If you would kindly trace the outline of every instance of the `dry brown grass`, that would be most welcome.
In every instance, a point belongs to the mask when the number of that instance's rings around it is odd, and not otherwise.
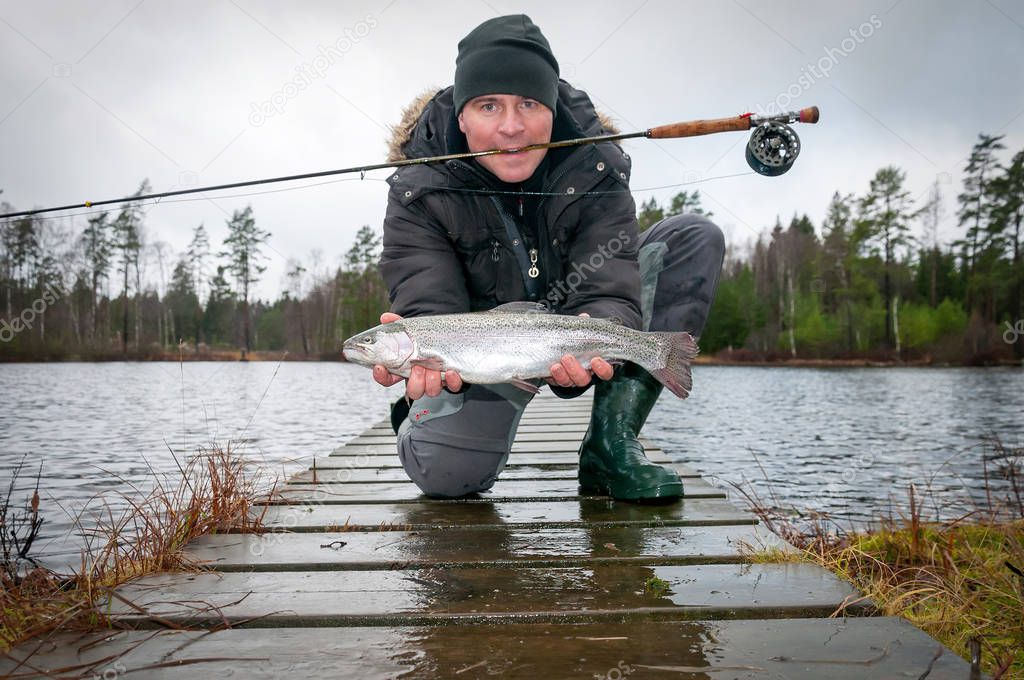
[[[265,481],[262,470],[255,469],[230,447],[200,449],[182,465],[175,455],[178,475],[162,476],[154,473],[155,487],[146,493],[121,479],[130,490],[119,494],[127,509],[116,514],[105,501],[104,510],[92,526],[85,526],[81,514],[76,520],[77,528],[88,537],[88,548],[82,553],[81,566],[71,574],[58,574],[19,554],[28,534],[26,519],[34,508],[38,519],[38,493],[21,514],[12,504],[13,482],[0,514],[0,531],[21,534],[21,540],[4,542],[3,568],[0,572],[0,652],[6,652],[17,645],[58,632],[87,632],[120,627],[117,621],[103,613],[106,602],[119,597],[113,592],[116,587],[139,576],[165,570],[201,570],[184,556],[182,548],[195,537],[229,530],[260,532],[267,507],[257,503],[273,494],[278,480]],[[21,677],[38,677],[30,662],[30,651]],[[85,667],[61,670],[65,673],[90,673]]]

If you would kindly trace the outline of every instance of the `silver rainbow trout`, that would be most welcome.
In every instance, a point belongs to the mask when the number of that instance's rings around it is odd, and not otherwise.
[[[509,383],[533,393],[539,389],[528,380],[550,377],[550,367],[566,354],[574,355],[586,369],[595,356],[610,361],[631,361],[641,366],[680,398],[686,398],[692,386],[690,362],[698,352],[694,339],[687,332],[644,332],[631,329],[607,320],[548,313],[542,305],[527,302],[506,304],[486,312],[414,317],[376,326],[344,341],[343,352],[347,360],[368,367],[381,364],[394,374],[408,377],[413,366],[419,365],[432,370],[455,369],[466,383],[485,384]]]

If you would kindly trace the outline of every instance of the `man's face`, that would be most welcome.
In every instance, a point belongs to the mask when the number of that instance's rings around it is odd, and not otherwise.
[[[465,134],[470,152],[483,151],[497,148],[508,149],[552,141],[553,111],[536,100],[516,95],[495,94],[479,96],[467,102],[458,117],[460,130]],[[491,155],[476,159],[480,164],[504,182],[515,183],[524,181],[532,175],[543,159],[547,149],[541,149],[523,153]]]

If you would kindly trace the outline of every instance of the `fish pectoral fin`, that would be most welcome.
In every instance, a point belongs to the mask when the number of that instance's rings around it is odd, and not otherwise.
[[[520,389],[533,394],[538,394],[540,390],[537,386],[527,381],[517,378],[513,378],[509,380],[510,384]]]
[[[415,359],[410,361],[410,364],[416,366],[420,366],[429,370],[445,371],[445,364],[440,358],[434,357],[424,357],[426,358]]]
[[[488,313],[537,313],[546,314],[551,312],[547,305],[541,302],[523,301],[516,301],[503,304],[488,310]]]

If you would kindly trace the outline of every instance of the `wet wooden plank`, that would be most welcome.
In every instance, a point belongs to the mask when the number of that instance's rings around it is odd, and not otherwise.
[[[581,443],[585,432],[584,428],[573,431],[559,430],[548,432],[518,432],[514,441],[519,443],[534,442],[574,442],[577,446]],[[352,446],[394,444],[396,437],[394,433],[383,434],[371,433],[354,438],[345,444]]]
[[[392,448],[390,453],[385,452],[357,453],[344,452],[316,458],[316,467],[321,469],[338,468],[372,468],[398,465],[398,452]],[[505,468],[527,465],[573,465],[580,462],[580,455],[576,452],[563,451],[545,454],[533,454],[517,452],[509,456]],[[645,453],[651,462],[666,465],[674,462],[665,452],[654,450]]]
[[[408,476],[398,461],[394,461],[387,465],[379,465],[373,468],[331,467],[326,469],[318,464],[316,472],[317,483],[371,483],[408,481]],[[501,475],[501,480],[540,480],[551,479],[576,480],[578,475],[578,465],[571,463],[567,464],[506,466]],[[313,484],[313,469],[298,473],[286,481],[287,484]],[[696,478],[701,476],[695,470],[680,464],[670,464],[683,478]]]
[[[316,458],[317,469],[343,468],[383,468],[400,466],[396,450],[392,449],[390,453],[340,453]],[[555,464],[556,465],[566,465],[578,463],[578,454],[574,452],[529,454],[518,452],[510,456],[506,465],[506,469],[513,467],[525,465],[530,466]],[[668,464],[674,462],[667,455],[659,451],[653,451],[648,454],[648,458],[653,462],[661,464]]]
[[[271,502],[334,503],[391,503],[420,501],[427,497],[410,481],[390,483],[365,484],[335,483],[328,481],[313,485],[283,485],[275,493]],[[578,480],[574,479],[515,480],[499,479],[491,489],[459,499],[448,499],[447,502],[520,502],[579,499]],[[716,488],[699,478],[688,478],[683,481],[685,498],[726,498],[725,492]]]
[[[519,428],[517,428],[517,433],[545,433],[578,432],[581,437],[586,431],[588,423],[563,424],[555,423],[538,423],[534,424],[521,422]],[[394,435],[394,431],[390,425],[377,427],[367,430],[362,433],[369,436]]]
[[[160,574],[138,579],[115,589],[120,597],[106,604],[111,615],[129,625],[155,624],[154,617],[197,625],[219,625],[224,619],[235,625],[260,616],[260,626],[357,625],[406,624],[420,621],[451,622],[509,622],[517,620],[582,621],[651,615],[679,619],[829,615],[857,597],[852,588],[818,566],[804,563],[656,566],[628,564],[602,564],[570,567],[456,568],[346,572],[343,578],[332,572],[236,572]],[[653,579],[666,585],[654,593],[644,586]]]
[[[310,505],[276,505],[257,508],[256,512],[264,512],[264,521],[269,530],[308,531],[329,531],[344,527],[353,530],[423,529],[453,527],[520,525],[537,527],[594,526],[610,525],[627,526],[702,526],[757,523],[754,515],[720,499],[686,499],[666,505],[642,505],[592,498],[575,501],[549,501],[542,503],[493,503],[485,502],[467,503],[428,501],[398,504]]]
[[[514,526],[389,532],[289,533],[215,535],[200,537],[186,546],[185,555],[207,567],[223,571],[287,571],[401,569],[478,566],[496,567],[517,564],[533,566],[571,566],[600,563],[641,562],[648,565],[740,562],[743,553],[769,546],[781,549],[786,544],[765,529],[751,525],[708,527],[591,527],[535,528]]]
[[[409,481],[408,476],[398,461],[386,467],[359,468],[334,467],[327,469],[317,466],[316,476],[319,483],[330,482],[355,483],[387,483]],[[506,468],[501,475],[501,479],[516,480],[573,479],[577,477],[577,466],[570,464],[543,467],[526,465],[513,468]],[[313,484],[313,470],[309,469],[293,476],[285,483],[290,484]]]
[[[396,452],[393,456],[333,455],[315,458],[316,467],[319,471],[348,469],[355,470],[376,470],[403,469]],[[531,469],[552,470],[577,469],[578,457],[561,454],[555,457],[549,454],[518,454],[508,459],[504,470],[517,469]]]
[[[802,618],[785,620],[637,621],[626,623],[517,623],[465,627],[431,626],[334,628],[232,629],[210,633],[185,631],[106,631],[89,635],[61,634],[47,639],[31,661],[42,677],[63,668],[82,665],[75,677],[144,677],[150,680],[236,677],[241,669],[250,680],[358,678],[362,680],[500,677],[505,678],[642,678],[719,679],[786,678],[790,680],[862,680],[866,678],[921,678],[930,667],[927,680],[963,680],[969,676],[969,664],[910,624],[896,617],[853,619]],[[7,674],[25,652],[17,649],[10,660],[0,660],[0,673]],[[121,656],[115,661],[106,660],[107,655]]]
[[[511,450],[513,454],[518,453],[571,454],[578,458],[579,448],[579,442],[565,441],[563,442],[514,442]],[[331,457],[347,455],[388,456],[396,454],[396,444],[392,442],[365,445],[349,444],[337,447],[328,455]],[[640,440],[644,445],[647,456],[653,460],[652,456],[664,456],[664,451],[657,446],[645,440]]]

